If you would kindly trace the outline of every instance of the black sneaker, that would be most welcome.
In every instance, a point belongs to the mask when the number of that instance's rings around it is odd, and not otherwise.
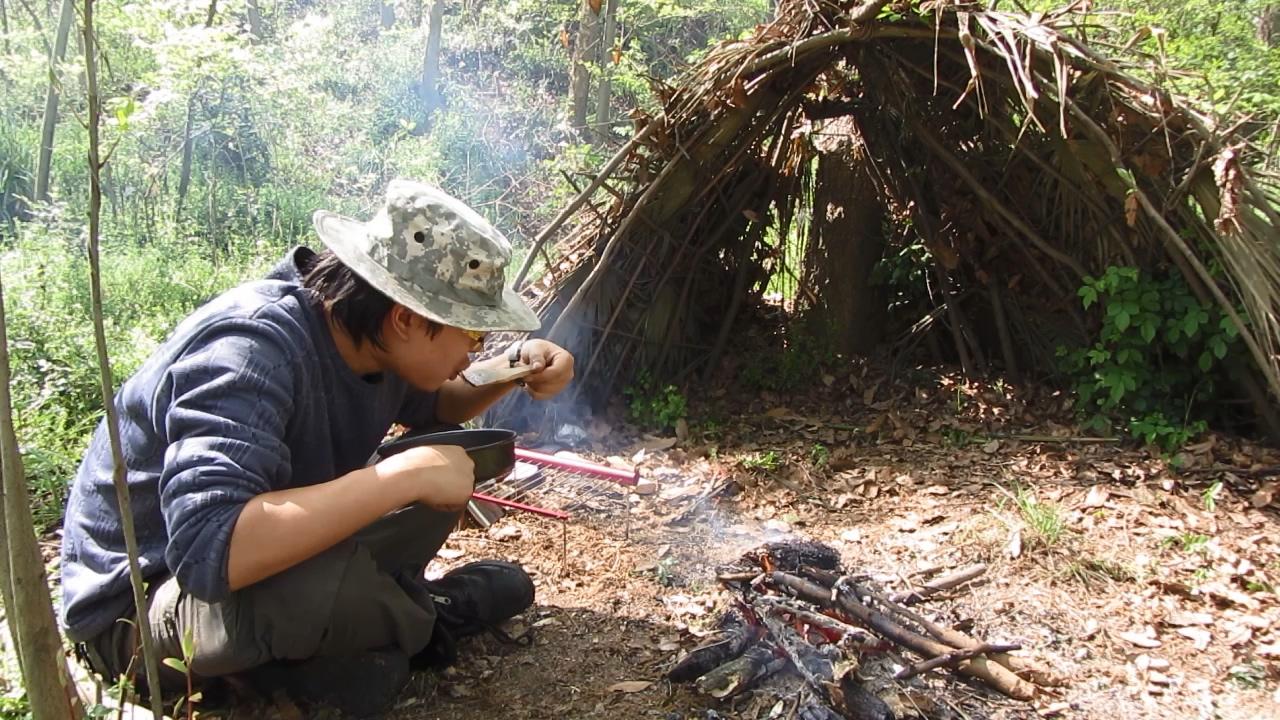
[[[442,667],[452,664],[457,659],[456,642],[462,638],[486,632],[505,642],[528,644],[529,637],[512,638],[500,629],[500,625],[533,605],[535,590],[531,578],[518,564],[500,561],[480,561],[465,565],[448,573],[438,581],[424,583],[434,602],[437,616],[431,640],[426,648],[412,658],[414,667]]]
[[[318,657],[302,661],[275,661],[254,669],[245,674],[250,685],[264,698],[272,699],[276,691],[282,691],[291,701],[307,707],[326,706],[337,710],[348,718],[377,718],[389,712],[409,679],[410,669],[408,655],[397,649],[367,651],[356,655]]]

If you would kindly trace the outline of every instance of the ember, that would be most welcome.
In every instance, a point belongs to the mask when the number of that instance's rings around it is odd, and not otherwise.
[[[738,565],[719,575],[720,582],[740,593],[738,604],[723,616],[717,635],[682,658],[667,674],[675,682],[695,682],[700,691],[722,700],[745,692],[772,675],[787,669],[803,680],[808,699],[800,705],[799,716],[811,720],[892,718],[890,707],[861,684],[858,671],[863,657],[900,649],[922,658],[897,672],[892,679],[901,681],[942,668],[951,669],[1016,699],[1029,700],[1037,694],[1037,687],[1061,684],[1061,678],[1023,657],[1008,654],[1021,646],[983,642],[904,606],[975,579],[985,568],[968,568],[918,590],[891,595],[874,585],[868,576],[848,574],[841,568],[837,551],[818,542],[771,542],[745,555]]]

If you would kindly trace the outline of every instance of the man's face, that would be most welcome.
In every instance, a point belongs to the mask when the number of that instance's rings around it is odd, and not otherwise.
[[[483,335],[450,326],[443,326],[432,336],[427,320],[398,306],[390,319],[392,332],[384,334],[389,368],[415,388],[426,391],[436,391],[447,381],[456,377],[471,364],[471,354],[483,348]],[[408,317],[396,318],[394,314],[404,312]]]

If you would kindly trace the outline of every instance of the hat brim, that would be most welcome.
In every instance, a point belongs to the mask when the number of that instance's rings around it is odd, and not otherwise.
[[[322,242],[346,265],[371,285],[394,301],[435,322],[467,330],[484,331],[535,331],[541,326],[540,320],[515,291],[508,287],[503,289],[501,302],[497,305],[485,306],[470,305],[445,297],[409,289],[385,268],[370,258],[361,248],[361,241],[366,235],[366,223],[329,211],[319,210],[313,214],[313,225]]]

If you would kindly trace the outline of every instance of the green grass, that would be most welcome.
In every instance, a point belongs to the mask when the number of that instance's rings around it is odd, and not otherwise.
[[[89,264],[76,230],[56,224],[50,226],[22,225],[19,237],[0,254],[12,375],[11,389],[14,417],[37,528],[45,532],[59,521],[67,492],[89,438],[102,415],[101,387],[90,308]],[[261,276],[282,251],[244,243],[244,248],[218,252],[196,243],[158,242],[145,245],[107,244],[101,250],[105,330],[114,386],[117,390],[185,315],[224,289],[244,279]]]
[[[1024,523],[1047,548],[1059,542],[1066,530],[1061,508],[1055,504],[1037,501],[1033,493],[1025,488],[1017,488],[1012,497],[1015,505]]]

